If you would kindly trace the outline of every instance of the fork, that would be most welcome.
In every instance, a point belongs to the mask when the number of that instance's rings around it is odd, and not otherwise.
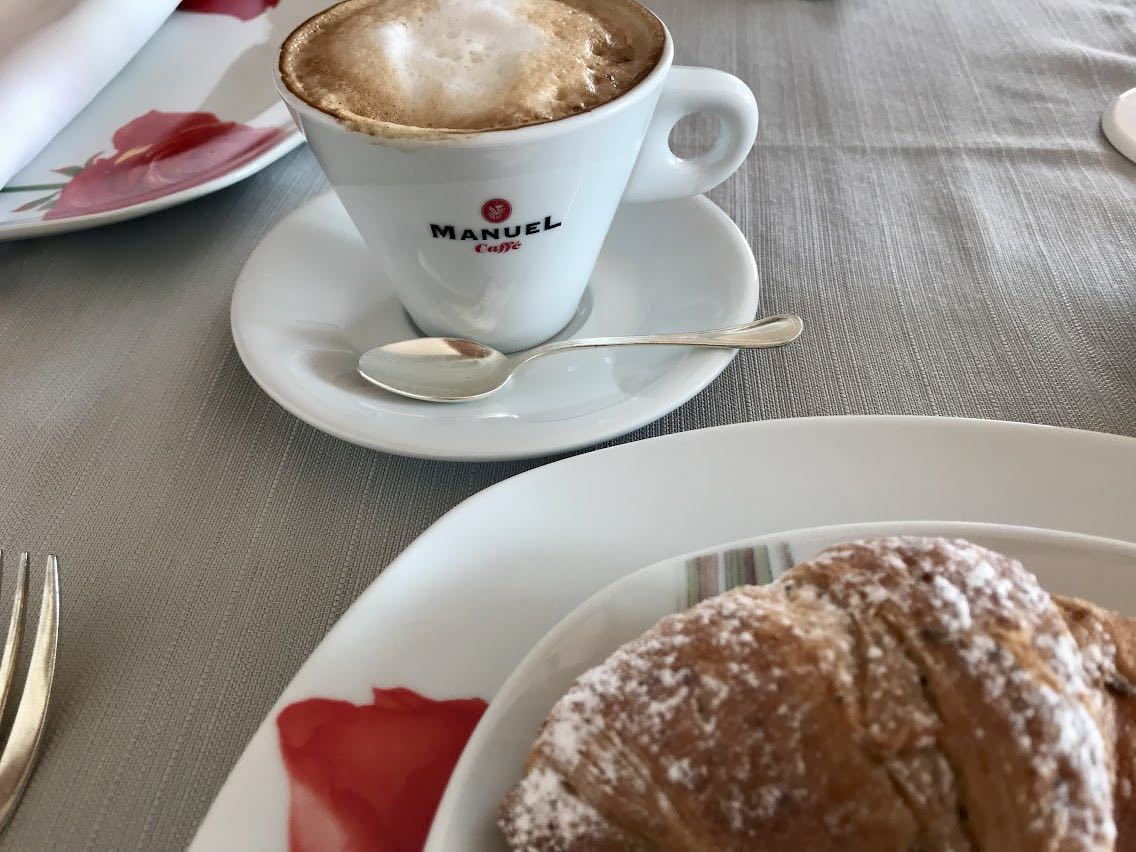
[[[0,829],[4,828],[13,814],[31,775],[46,725],[47,710],[54,674],[58,644],[59,590],[58,563],[55,556],[48,554],[38,622],[28,672],[7,740],[0,755]],[[0,721],[2,721],[11,690],[23,634],[30,556],[25,552],[20,555],[10,621],[4,648],[0,655]],[[0,578],[3,570],[3,551],[0,551]]]

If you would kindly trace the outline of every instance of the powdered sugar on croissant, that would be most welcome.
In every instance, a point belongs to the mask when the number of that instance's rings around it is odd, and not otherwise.
[[[582,676],[552,711],[527,761],[523,779],[502,804],[501,827],[515,849],[1106,850],[1136,842],[1131,825],[1133,691],[1127,683],[1131,622],[1080,602],[1052,598],[1018,562],[963,541],[895,537],[834,547],[768,586],[739,588],[666,619]]]

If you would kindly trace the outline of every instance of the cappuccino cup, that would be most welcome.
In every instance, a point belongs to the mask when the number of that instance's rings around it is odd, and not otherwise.
[[[376,280],[387,282],[416,324],[427,335],[470,338],[506,352],[529,348],[555,335],[573,318],[619,204],[657,202],[700,194],[722,182],[740,166],[755,138],[759,114],[753,94],[740,79],[719,70],[672,65],[672,37],[658,18],[632,0],[347,0],[302,24],[282,45],[274,77],[280,94],[369,250]],[[670,132],[679,120],[697,112],[719,118],[719,137],[708,153],[681,160],[669,147]],[[656,251],[681,235],[660,234]]]

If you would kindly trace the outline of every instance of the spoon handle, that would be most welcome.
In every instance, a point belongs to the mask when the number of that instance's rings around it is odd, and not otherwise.
[[[779,347],[795,340],[803,332],[803,322],[799,316],[789,315],[770,316],[741,325],[712,330],[655,335],[593,338],[549,343],[524,353],[524,362],[544,355],[571,349],[637,345],[678,345],[717,348],[742,348],[749,349]]]

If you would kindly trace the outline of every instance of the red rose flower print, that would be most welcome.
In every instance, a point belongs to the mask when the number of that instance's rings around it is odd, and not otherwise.
[[[110,156],[95,155],[83,165],[55,170],[71,179],[60,187],[58,198],[50,196],[37,202],[41,208],[51,205],[44,219],[55,219],[114,210],[161,197],[211,180],[254,158],[266,150],[285,133],[281,128],[256,128],[235,122],[219,120],[214,114],[205,112],[177,113],[150,111],[120,128],[112,137],[115,150]]]
[[[359,706],[347,701],[314,698],[290,704],[277,717],[280,748],[290,781],[289,841],[292,852],[325,852],[329,850],[371,850],[393,852],[421,849],[448,779],[468,739],[487,706],[480,698],[434,701],[407,689],[373,689],[373,703]]]
[[[278,6],[279,0],[183,0],[177,8],[181,11],[230,15],[244,21],[250,20],[260,15],[269,8]]]

